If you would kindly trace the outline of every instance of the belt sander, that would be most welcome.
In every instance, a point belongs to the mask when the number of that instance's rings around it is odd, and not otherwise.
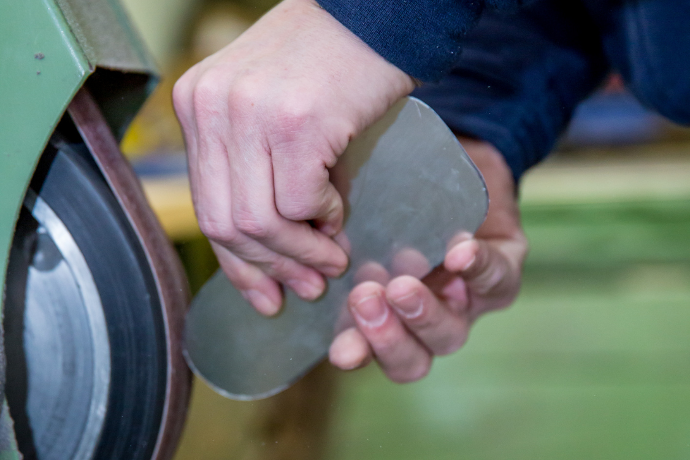
[[[0,237],[4,350],[5,361],[0,362],[0,394],[4,399],[0,429],[0,458],[40,459],[171,459],[183,423],[189,395],[190,376],[180,350],[183,316],[190,297],[181,264],[146,201],[137,178],[117,147],[127,125],[155,85],[154,67],[116,0],[24,0],[0,2]]]

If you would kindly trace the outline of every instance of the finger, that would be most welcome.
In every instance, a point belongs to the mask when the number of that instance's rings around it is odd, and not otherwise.
[[[348,259],[344,251],[332,240],[305,222],[294,222],[279,215],[274,200],[273,173],[269,157],[256,148],[254,154],[241,155],[237,158],[233,157],[234,163],[231,170],[232,202],[232,224],[243,234],[255,240],[275,252],[314,268],[328,276],[338,276],[347,268]]]
[[[327,166],[317,152],[330,150],[328,145],[321,149],[299,139],[290,139],[272,147],[271,154],[274,173],[276,207],[280,215],[290,220],[297,221],[313,220],[321,231],[330,236],[334,235],[341,230],[343,221],[343,202],[341,196],[330,181],[330,176]],[[330,154],[330,161],[335,165],[335,154]]]
[[[441,299],[445,307],[452,313],[456,315],[463,315],[468,312],[469,302],[469,298],[465,281],[459,276],[447,270],[442,265],[436,267],[431,273],[422,279],[423,284],[438,298]]]
[[[291,259],[271,251],[257,242],[241,235],[234,237],[232,247],[228,248],[233,254],[259,269],[268,276],[286,285],[302,298],[308,300],[314,300],[322,294],[326,286],[324,279],[318,272]],[[225,247],[224,243],[219,244]]]
[[[209,239],[222,269],[230,281],[253,307],[262,314],[269,316],[277,313],[282,303],[282,293],[277,283],[258,268],[245,262],[214,240],[219,235],[225,236],[231,225],[230,186],[227,156],[221,143],[215,138],[211,137],[199,142],[188,143],[188,152],[192,194],[199,225],[202,231]],[[195,150],[199,144],[203,147],[201,154]],[[216,184],[213,189],[209,188],[210,183]]]
[[[348,328],[339,334],[334,340],[329,349],[329,359],[332,364],[337,367],[344,370],[351,370],[363,367],[369,364],[372,358],[372,352],[366,339],[358,329],[354,328]]]
[[[353,277],[354,282],[356,285],[368,281],[372,281],[383,285],[387,284],[390,279],[390,276],[387,270],[381,264],[371,261],[365,263],[357,269]]]
[[[343,249],[348,256],[348,258],[351,253],[351,244],[347,236],[344,231],[342,231],[333,236],[333,240]]]
[[[190,172],[198,179],[193,182],[193,193],[199,224],[204,234],[213,242],[247,262],[255,269],[259,268],[267,275],[287,285],[301,297],[308,300],[312,300],[320,296],[325,288],[325,283],[321,275],[315,270],[285,256],[278,254],[240,232],[235,228],[232,216],[233,209],[231,180],[227,155],[222,144],[207,135],[201,144],[204,149],[195,161],[190,161]],[[234,275],[224,267],[226,274],[241,283],[244,274],[252,271],[247,268]],[[271,295],[259,289],[265,295]],[[224,252],[217,250],[218,255]]]
[[[255,309],[261,313],[267,316],[275,315],[280,309],[282,302],[282,294],[280,288],[276,282],[258,268],[242,260],[220,245],[212,243],[213,249],[224,272],[230,281],[241,293],[246,300],[250,302]]]
[[[359,330],[367,340],[376,358],[385,374],[392,380],[400,383],[419,380],[427,374],[431,365],[431,356],[428,350],[417,341],[406,329],[385,301],[385,291],[382,285],[372,282],[367,282],[357,286],[351,293],[348,299],[348,306],[354,316]]]
[[[306,212],[307,218],[298,220],[313,220],[318,230],[329,236],[334,236],[342,230],[344,215],[343,204],[341,195],[337,192],[333,184],[329,182],[325,187],[320,205],[317,204],[317,208],[312,212]],[[281,205],[277,206],[280,214],[286,217],[281,211]]]
[[[469,305],[469,298],[467,290],[467,285],[464,279],[458,276],[452,276],[441,288],[439,297],[443,299],[444,303],[449,310],[454,313],[460,315],[467,313]],[[437,292],[432,289],[432,292]]]
[[[420,251],[410,248],[405,248],[398,251],[394,256],[391,263],[391,269],[393,276],[408,275],[418,278],[421,278],[428,274],[431,268],[427,259]]]
[[[520,266],[511,264],[506,254],[509,249],[501,245],[510,243],[497,243],[480,240],[473,240],[457,245],[447,255],[444,264],[448,270],[453,270],[463,278],[469,296],[472,300],[469,311],[470,320],[473,320],[486,311],[494,310],[508,306],[513,302],[519,291],[520,283]]]
[[[465,316],[452,313],[422,282],[411,276],[402,276],[392,280],[386,288],[386,299],[410,331],[435,355],[444,355],[457,351],[466,342],[469,326]]]
[[[450,271],[461,274],[469,289],[480,295],[488,295],[501,290],[509,279],[510,267],[505,256],[483,240],[472,239],[459,244],[449,251],[444,262],[445,267]]]
[[[459,244],[466,241],[474,239],[474,235],[469,232],[463,231],[454,235],[447,243],[446,252],[450,251],[454,247]]]

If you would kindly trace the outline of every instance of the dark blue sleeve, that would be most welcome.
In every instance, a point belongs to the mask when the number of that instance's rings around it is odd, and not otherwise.
[[[576,105],[598,85],[607,72],[607,64],[603,52],[598,28],[582,4],[574,0],[550,0],[538,2],[521,10],[518,14],[508,16],[493,12],[485,13],[476,28],[467,34],[463,42],[464,50],[461,58],[448,76],[437,84],[424,85],[412,93],[433,107],[454,131],[490,142],[503,154],[517,181],[527,169],[540,161],[549,153],[560,134],[565,128]]]
[[[620,73],[630,91],[645,105],[679,124],[690,125],[690,0],[671,0],[602,2],[601,0],[584,0],[589,9],[596,18],[602,32],[603,44],[607,56],[614,70]]]
[[[318,0],[319,4],[339,21],[390,62],[410,75],[423,81],[437,81],[443,74],[447,73],[457,60],[460,53],[462,39],[466,32],[474,26],[484,8],[507,11],[516,9],[526,0]]]

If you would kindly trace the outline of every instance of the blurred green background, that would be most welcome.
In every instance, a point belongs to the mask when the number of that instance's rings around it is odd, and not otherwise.
[[[328,458],[333,459],[585,459],[690,459],[690,244],[690,200],[523,207],[524,221],[532,246],[520,299],[511,309],[479,320],[466,347],[458,354],[437,360],[430,376],[422,382],[402,387],[392,386],[373,368],[348,376],[343,383]]]
[[[418,384],[398,385],[388,382],[374,366],[347,374],[323,367],[293,390],[270,400],[249,403],[225,400],[196,381],[186,430],[176,459],[295,459],[322,458],[327,460],[428,459],[682,459],[690,458],[690,146],[688,132],[640,115],[638,126],[650,127],[649,135],[639,136],[641,130],[617,123],[616,108],[603,118],[583,118],[552,159],[526,176],[521,191],[523,221],[531,243],[522,292],[514,307],[479,319],[464,350],[436,361],[430,375]],[[124,0],[167,78],[126,137],[122,148],[133,158],[155,150],[179,155],[182,145],[171,108],[169,92],[175,79],[190,65],[232,40],[274,1],[235,2],[175,0]],[[193,223],[176,233],[176,243],[189,272],[192,287],[197,289],[216,267],[212,254]],[[586,141],[587,119],[616,136]]]
[[[177,459],[231,459],[302,458],[288,450],[315,440],[306,434],[282,452],[277,444],[287,439],[281,433],[261,428],[276,418],[290,417],[284,411],[319,411],[312,417],[328,426],[321,435],[324,448],[316,457],[330,460],[393,459],[584,459],[690,459],[690,195],[685,184],[663,179],[690,177],[690,161],[682,157],[628,160],[571,162],[558,157],[526,178],[523,189],[523,221],[531,243],[521,295],[512,308],[479,319],[465,348],[452,356],[437,359],[429,376],[417,384],[397,385],[388,381],[376,367],[335,375],[335,390],[327,406],[289,404],[270,409],[271,400],[249,403],[224,400],[197,381],[188,427]],[[603,169],[646,172],[650,182],[637,186],[624,176],[610,176],[611,183],[579,189],[581,176],[595,176]],[[561,197],[548,192],[555,177],[565,193]],[[690,145],[680,144],[677,153],[690,153]],[[662,147],[649,145],[641,151],[658,152]]]

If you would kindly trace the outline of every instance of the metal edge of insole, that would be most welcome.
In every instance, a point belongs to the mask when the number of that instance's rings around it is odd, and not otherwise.
[[[466,153],[455,136],[428,105],[414,98],[409,98],[399,103],[381,120],[352,143],[347,149],[354,148],[359,144],[372,142],[371,136],[373,131],[373,143],[377,144],[380,138],[384,137],[399,116],[406,119],[406,123],[415,123],[415,116],[423,117],[423,112],[432,118],[426,120],[435,131],[443,138],[440,143],[447,142],[448,146],[443,146],[444,151],[447,147],[455,150],[459,156],[456,160],[461,163],[466,173],[470,174],[475,182],[471,187],[475,187],[481,202],[476,205],[478,211],[473,217],[472,222],[466,230],[474,232],[481,223],[485,217],[488,209],[488,197],[483,177]],[[209,372],[201,372],[200,366],[196,366],[191,351],[186,348],[184,354],[189,366],[218,393],[224,396],[240,400],[248,400],[261,399],[278,393],[291,385],[322,360],[327,353],[327,348],[317,353],[312,353],[313,358],[297,372],[292,372],[286,375],[285,381],[267,390],[263,389],[253,393],[232,391],[228,389],[227,381],[223,384],[214,381]],[[195,323],[191,320],[195,314],[199,314],[199,308],[205,308],[199,302],[209,295],[213,296],[213,288],[217,291],[216,297],[220,298],[225,297],[223,292],[236,294],[227,280],[223,281],[222,275],[216,274],[202,289],[194,300],[192,309],[188,315],[186,337],[188,341],[191,335],[189,329]],[[443,248],[436,248],[431,263],[435,265],[443,259]],[[358,165],[349,165],[356,169],[362,167],[364,177],[369,173],[365,165],[368,160],[364,157],[364,163]],[[348,201],[358,201],[358,190],[354,190],[352,194],[348,194]],[[258,321],[265,321],[265,328],[270,328],[272,319],[262,319]],[[252,312],[240,313],[245,319],[252,318]],[[356,163],[361,160],[357,158],[351,162]],[[207,363],[203,363],[205,368],[210,369]],[[241,308],[251,308],[244,304]],[[367,183],[365,178],[359,178]],[[218,282],[221,287],[218,292]],[[446,235],[446,242],[450,238]],[[258,322],[254,318],[250,321]],[[378,147],[373,147],[372,152]],[[403,113],[404,108],[408,110]]]

